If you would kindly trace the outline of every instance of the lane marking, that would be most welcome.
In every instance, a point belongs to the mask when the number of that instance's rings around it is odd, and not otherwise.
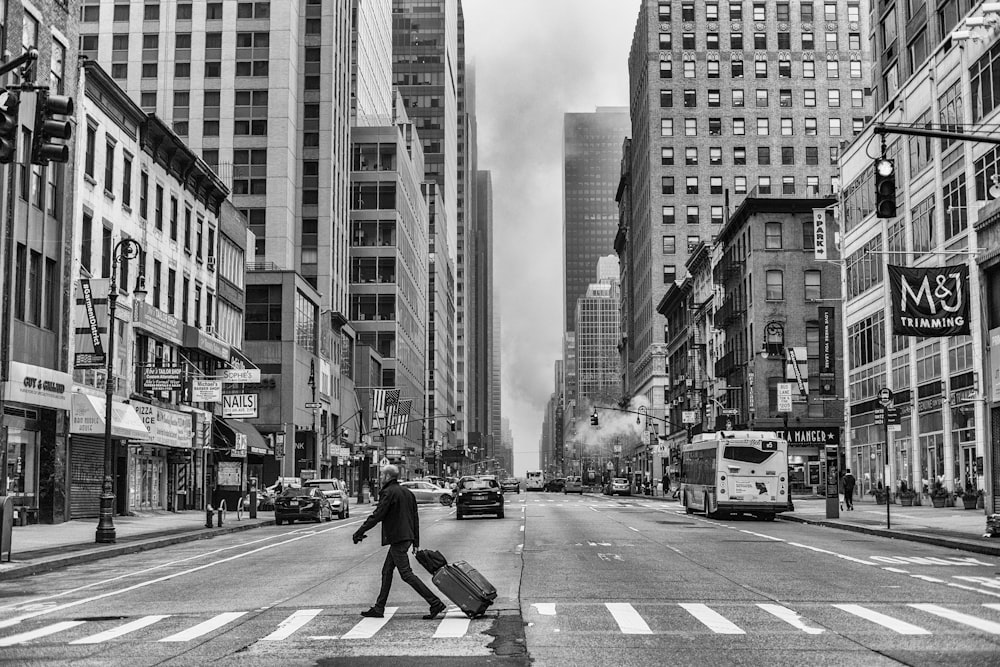
[[[623,634],[635,634],[650,635],[654,633],[630,603],[605,603],[606,607],[612,615]]]
[[[930,635],[931,633],[926,629],[886,615],[856,604],[833,604],[834,607],[851,614],[882,626],[900,634],[907,635]]]
[[[945,608],[934,604],[910,604],[909,606],[928,613],[996,635],[1000,635],[1000,623],[978,618],[974,616],[951,610]]]
[[[698,603],[680,603],[680,606],[686,610],[700,622],[714,632],[720,634],[745,634],[745,631],[740,628],[721,615],[704,604]]]
[[[459,638],[465,635],[470,624],[470,620],[459,608],[455,607],[449,609],[445,617],[440,623],[432,638]]]
[[[874,566],[876,565],[868,561],[820,548],[802,544],[801,543],[787,542],[789,545],[813,551],[819,553],[835,556],[842,559],[868,566]]]
[[[982,605],[988,608],[1000,611],[1000,604],[994,603],[985,603]]]
[[[386,625],[399,608],[397,607],[387,607],[384,612],[384,618],[364,618],[341,638],[346,640],[361,639],[368,639],[375,635],[380,629]]]
[[[532,603],[531,607],[534,607],[539,615],[554,616],[556,615],[556,603]]]
[[[945,583],[944,580],[926,575],[911,574],[910,577],[934,583]]]
[[[70,642],[70,644],[92,644],[103,643],[117,638],[127,634],[149,626],[161,620],[169,617],[171,615],[153,615],[146,616],[118,627]]]
[[[14,635],[0,639],[0,646],[4,647],[11,646],[26,642],[60,632],[84,623],[84,621],[64,621],[40,628],[35,630]]]
[[[903,574],[909,574],[909,571],[897,568],[891,567],[883,567],[882,569],[886,571]]]
[[[629,529],[635,532],[639,533],[640,531],[634,527],[628,526]]]
[[[307,624],[323,611],[321,609],[307,609],[296,611],[280,623],[275,631],[260,640],[262,641],[280,641],[286,639]]]
[[[812,627],[806,624],[798,613],[781,605],[766,603],[760,603],[757,606],[792,626],[805,632],[812,635],[821,634],[826,631],[822,628]]]
[[[783,539],[755,532],[749,530],[741,529],[740,532],[755,536],[777,542],[785,542],[785,540]]]
[[[161,642],[185,642],[202,636],[222,627],[246,614],[248,612],[225,612],[185,630],[174,634],[159,640]]]
[[[340,523],[335,526],[307,535],[299,535],[283,541],[265,545],[252,550],[231,556],[192,568],[142,582],[117,590],[107,592],[49,608],[28,613],[0,621],[0,628],[10,627],[28,619],[75,607],[99,600],[123,594],[158,583],[203,570],[278,547],[287,545],[302,539],[341,529],[360,523],[361,519],[347,524]]]

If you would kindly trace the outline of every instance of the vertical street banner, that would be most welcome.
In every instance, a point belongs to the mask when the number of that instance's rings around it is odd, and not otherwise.
[[[815,259],[820,260],[827,260],[827,255],[828,241],[826,221],[826,209],[813,209],[814,255]]]
[[[835,309],[831,307],[820,307],[818,311],[820,323],[820,348],[819,352],[820,360],[819,368],[820,384],[820,395],[832,395],[836,394],[835,371],[835,339],[836,335],[835,324]]]
[[[893,334],[920,337],[943,337],[970,334],[969,274],[967,265],[918,268],[887,265],[889,276]]]

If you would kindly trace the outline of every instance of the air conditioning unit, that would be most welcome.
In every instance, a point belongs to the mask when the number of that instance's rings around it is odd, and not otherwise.
[[[216,255],[211,255],[207,257],[207,266],[209,270],[214,271],[216,268]]]
[[[209,325],[204,327],[204,332],[210,336],[217,337],[217,331],[214,325]]]

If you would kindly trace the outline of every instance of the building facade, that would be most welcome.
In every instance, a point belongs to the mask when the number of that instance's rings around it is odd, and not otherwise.
[[[575,333],[576,393],[578,402],[582,404],[614,405],[621,396],[621,378],[618,349],[621,337],[620,328],[620,288],[616,261],[615,266],[604,274],[614,276],[602,279],[601,270],[597,271],[597,281],[590,284],[585,294],[577,298],[573,329]]]

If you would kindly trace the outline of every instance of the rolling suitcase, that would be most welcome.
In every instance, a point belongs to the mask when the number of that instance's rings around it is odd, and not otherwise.
[[[465,561],[457,561],[443,566],[432,577],[433,584],[437,587],[470,618],[477,618],[482,616],[495,599],[497,595],[495,587],[488,581],[474,568]]]

